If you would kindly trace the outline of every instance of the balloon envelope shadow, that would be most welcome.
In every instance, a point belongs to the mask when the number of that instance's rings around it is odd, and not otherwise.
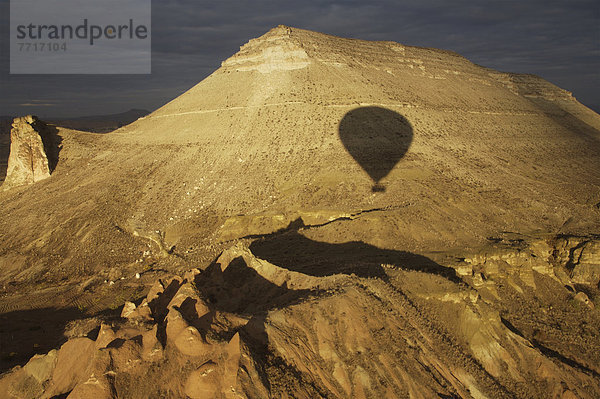
[[[348,112],[341,120],[339,126],[339,137],[348,152],[370,177],[374,181],[373,192],[385,191],[385,187],[380,182],[395,166],[407,152],[412,142],[413,136],[413,127],[405,117],[394,111],[380,107],[370,106],[357,108]]]

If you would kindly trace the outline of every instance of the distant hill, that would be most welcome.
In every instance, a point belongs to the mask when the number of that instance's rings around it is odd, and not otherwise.
[[[0,116],[0,184],[4,180],[6,172],[7,162],[9,153],[10,139],[10,134],[11,123],[14,117],[10,116]]]
[[[11,116],[0,116],[0,135],[9,133],[10,131],[11,121],[12,123],[13,117]]]
[[[81,117],[65,118],[41,118],[46,122],[71,129],[87,131],[99,133],[104,133],[112,131],[129,124],[144,116],[148,115],[151,112],[141,109],[131,109],[125,112],[114,114],[85,116]],[[0,135],[10,133],[11,123],[15,116],[0,116]]]
[[[149,111],[141,109],[132,109],[125,112],[116,114],[100,115],[87,116],[72,118],[67,118],[55,119],[51,118],[47,119],[47,122],[63,127],[99,133],[104,133],[112,131],[129,124],[150,113]]]

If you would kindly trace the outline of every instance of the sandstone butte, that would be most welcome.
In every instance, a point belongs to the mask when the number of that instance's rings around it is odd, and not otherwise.
[[[209,77],[155,112],[109,134],[96,134],[56,127],[58,162],[48,178],[0,191],[0,305],[1,397],[136,398],[263,398],[267,397],[328,398],[600,398],[600,116],[578,102],[568,92],[536,76],[501,72],[476,65],[454,52],[345,38],[281,26],[246,44]]]

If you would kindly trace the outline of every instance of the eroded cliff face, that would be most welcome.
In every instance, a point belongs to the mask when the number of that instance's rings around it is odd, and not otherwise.
[[[30,115],[23,117],[14,118],[10,135],[10,154],[8,160],[6,177],[2,187],[5,190],[15,187],[34,183],[49,177],[57,162],[58,154],[56,133],[54,128],[49,126],[34,116]]]

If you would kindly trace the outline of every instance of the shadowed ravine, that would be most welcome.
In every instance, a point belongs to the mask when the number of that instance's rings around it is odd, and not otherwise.
[[[382,266],[383,265],[424,272],[438,275],[456,283],[461,282],[453,269],[440,265],[425,256],[414,254],[409,252],[383,249],[361,242],[351,242],[336,244],[314,241],[297,232],[287,232],[282,234],[257,240],[250,245],[250,249],[256,256],[286,269],[318,277],[327,276],[335,274],[354,274],[361,277],[377,277],[386,280],[387,276]]]

